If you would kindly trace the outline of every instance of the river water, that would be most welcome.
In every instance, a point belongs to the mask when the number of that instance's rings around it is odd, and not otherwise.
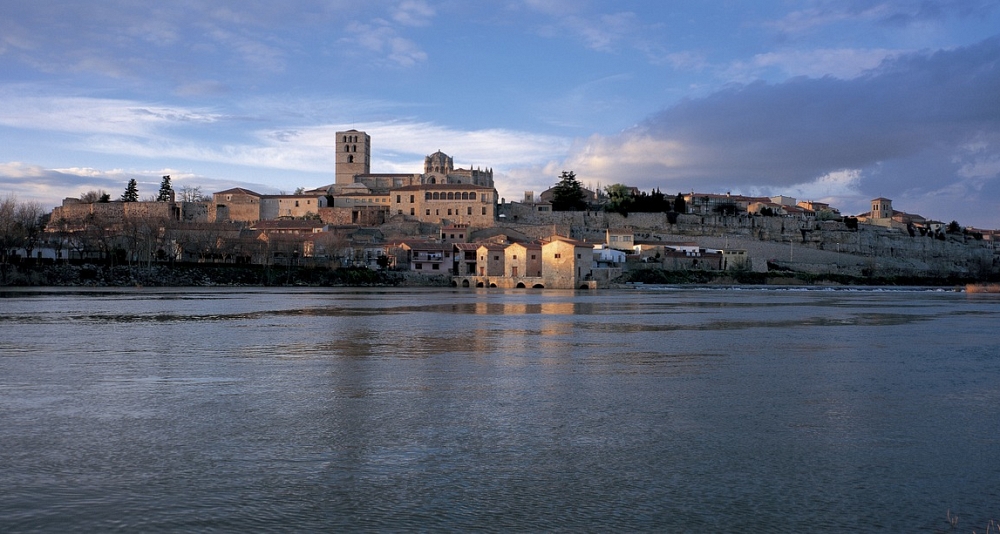
[[[646,289],[586,292],[423,289],[200,289],[8,290],[0,293],[0,532],[143,532],[396,531],[945,532],[948,514],[959,516],[957,532],[981,531],[1000,515],[1000,296],[917,290]]]

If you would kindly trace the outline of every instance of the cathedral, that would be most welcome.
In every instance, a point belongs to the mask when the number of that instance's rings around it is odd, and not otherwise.
[[[352,130],[337,132],[335,183],[310,192],[323,192],[331,198],[331,208],[348,208],[352,210],[350,221],[357,223],[373,223],[397,216],[438,224],[456,224],[490,228],[494,224],[498,196],[494,186],[492,169],[455,168],[452,158],[440,150],[425,157],[423,173],[371,173],[371,137],[364,131]]]
[[[454,168],[453,159],[439,150],[425,158],[423,173],[405,174],[371,173],[371,137],[363,131],[351,130],[337,133],[336,162],[336,174],[335,183],[330,186],[331,193],[336,194],[342,191],[352,189],[357,190],[356,184],[363,184],[370,193],[386,193],[395,188],[420,185],[457,184],[464,184],[482,187],[494,188],[492,169]]]

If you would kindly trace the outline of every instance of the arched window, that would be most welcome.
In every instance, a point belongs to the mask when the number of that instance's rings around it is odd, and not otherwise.
[[[469,200],[469,193],[467,192],[463,192],[462,195],[462,200]]]
[[[433,194],[433,200],[439,200],[439,193],[435,192]]]
[[[343,142],[348,142],[348,138],[345,134],[345,136],[343,136]]]
[[[476,193],[473,192],[469,194],[469,199],[472,200],[476,200]]]
[[[352,152],[356,152],[356,145],[353,145],[352,148]]]
[[[447,195],[447,199],[450,200],[454,200],[454,193],[450,192],[448,192]]]
[[[426,192],[425,195],[425,200],[430,200],[432,199],[432,195],[430,192]]]
[[[345,145],[345,152],[350,152],[350,149],[349,145]]]
[[[353,155],[349,155],[348,158],[348,163],[354,163],[354,157]]]

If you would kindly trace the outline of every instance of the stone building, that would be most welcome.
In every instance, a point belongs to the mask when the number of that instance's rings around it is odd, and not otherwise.
[[[327,199],[325,195],[313,194],[296,194],[294,195],[263,195],[260,200],[260,220],[270,220],[282,218],[300,218],[318,215],[321,208],[326,207]]]
[[[319,189],[333,195],[343,194],[346,189],[355,184],[362,184],[372,193],[386,193],[393,189],[415,185],[464,184],[494,188],[492,169],[455,169],[452,157],[440,151],[425,157],[423,173],[391,173],[385,174],[371,173],[371,137],[365,132],[352,129],[347,131],[337,132],[335,183]]]
[[[588,282],[592,278],[593,248],[592,244],[560,236],[553,236],[542,245],[542,251],[543,271],[542,276],[544,287],[549,288],[569,288],[592,287]]]
[[[479,228],[493,227],[496,217],[496,191],[491,187],[455,183],[457,184],[425,184],[409,186],[393,189],[390,194],[390,214],[410,216],[424,222],[446,225],[457,224]]]
[[[209,211],[211,221],[218,222],[238,222],[253,223],[261,220],[261,204],[263,195],[247,189],[237,187],[219,192],[213,194],[213,201]]]
[[[427,223],[447,225],[454,224],[478,227],[491,227],[495,224],[497,195],[494,185],[492,169],[470,168],[455,168],[453,158],[439,151],[425,157],[423,173],[371,173],[371,137],[364,131],[352,130],[337,132],[335,183],[305,192],[311,195],[328,195],[329,201],[327,209],[319,211],[323,220],[334,224],[382,224],[397,216]]]

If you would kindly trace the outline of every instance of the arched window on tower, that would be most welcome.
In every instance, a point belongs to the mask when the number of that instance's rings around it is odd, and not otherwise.
[[[348,159],[348,163],[354,163],[354,157],[353,155],[349,155]]]
[[[345,152],[350,152],[350,147],[347,145],[345,145]]]
[[[352,152],[356,152],[356,145],[352,145]]]

